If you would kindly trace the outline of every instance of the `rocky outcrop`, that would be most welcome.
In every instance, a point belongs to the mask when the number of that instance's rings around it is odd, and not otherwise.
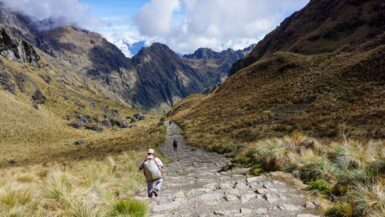
[[[22,38],[19,34],[8,28],[3,26],[0,26],[0,55],[14,61],[20,61],[30,63],[36,66],[38,66],[39,57],[34,49],[32,45],[31,45]]]

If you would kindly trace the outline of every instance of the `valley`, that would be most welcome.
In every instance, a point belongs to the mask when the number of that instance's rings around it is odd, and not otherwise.
[[[227,49],[220,51],[204,46],[187,55],[171,49],[176,41],[140,43],[144,46],[130,58],[100,34],[75,25],[56,25],[57,20],[49,19],[37,20],[26,13],[9,7],[10,3],[0,0],[0,217],[46,216],[75,217],[214,216],[383,217],[385,212],[385,5],[381,0],[358,1],[354,0],[310,0],[305,7],[289,16],[256,44],[249,43],[244,49]],[[151,147],[165,163],[164,187],[157,198],[145,198],[145,179],[137,167]],[[179,28],[189,32],[189,19],[181,19]],[[213,27],[204,31],[219,37],[219,30]],[[211,44],[197,35],[193,43]],[[174,139],[179,142],[178,153],[171,150]],[[221,47],[240,43],[231,41],[219,43]],[[248,24],[246,28],[258,28]]]

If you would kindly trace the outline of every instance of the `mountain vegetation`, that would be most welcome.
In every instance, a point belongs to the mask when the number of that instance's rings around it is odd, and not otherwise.
[[[49,20],[37,23],[20,13],[13,12],[2,6],[0,10],[0,23],[13,30],[29,44],[38,50],[39,56],[46,61],[50,68],[57,71],[63,81],[73,86],[81,86],[89,89],[97,95],[119,101],[145,111],[151,111],[159,113],[167,112],[177,101],[193,93],[198,93],[220,84],[227,76],[227,72],[233,63],[247,54],[250,48],[243,51],[228,50],[223,52],[217,52],[217,56],[210,58],[185,58],[178,55],[165,45],[157,43],[147,48],[143,48],[139,53],[130,59],[125,56],[116,46],[110,43],[99,34],[71,26],[64,27],[48,28]]]
[[[234,156],[237,162],[252,167],[255,173],[280,170],[294,174],[326,197],[336,201],[328,212],[328,216],[384,216],[385,208],[383,204],[384,174],[382,167],[384,148],[385,94],[383,61],[385,32],[384,13],[385,6],[382,1],[375,0],[365,1],[346,0],[340,1],[322,1],[312,0],[307,6],[283,21],[278,27],[259,42],[250,54],[233,65],[228,78],[221,86],[209,95],[194,95],[177,104],[168,115],[185,129],[188,142],[200,147]]]

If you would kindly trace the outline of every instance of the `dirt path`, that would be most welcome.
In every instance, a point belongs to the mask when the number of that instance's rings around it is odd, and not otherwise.
[[[161,148],[163,153],[173,161],[170,165],[166,165],[166,169],[163,188],[158,198],[152,199],[150,216],[157,217],[162,217],[175,216],[182,217],[239,216],[284,217],[315,217],[313,208],[304,208],[314,206],[312,202],[306,200],[302,193],[282,182],[270,179],[263,176],[247,178],[238,171],[223,172],[218,173],[221,167],[231,162],[221,155],[210,153],[187,146],[181,133],[180,127],[173,123],[166,122],[167,132],[166,144]],[[178,142],[178,152],[173,152],[172,143],[175,138]]]

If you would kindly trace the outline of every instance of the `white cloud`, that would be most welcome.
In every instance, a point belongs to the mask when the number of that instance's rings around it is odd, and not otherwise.
[[[145,5],[137,15],[135,18],[135,22],[136,22],[140,32],[146,35],[155,36],[153,35],[160,36],[165,36],[170,33],[171,27],[174,12],[179,9],[180,5],[179,0],[151,0],[151,2]]]
[[[53,26],[73,25],[90,28],[96,26],[101,25],[102,21],[98,17],[93,16],[89,8],[78,0],[0,0],[2,2],[12,10],[21,12],[24,14],[29,16],[38,21],[46,19],[50,19],[55,22]]]
[[[160,41],[169,45],[175,50],[182,53],[191,52],[200,47],[210,47],[217,50],[225,49],[231,47],[236,49],[247,46],[258,41],[266,34],[275,28],[282,20],[293,12],[302,8],[309,0],[203,0],[151,0],[142,9],[137,16],[135,22],[141,34],[146,36],[153,37]]]

